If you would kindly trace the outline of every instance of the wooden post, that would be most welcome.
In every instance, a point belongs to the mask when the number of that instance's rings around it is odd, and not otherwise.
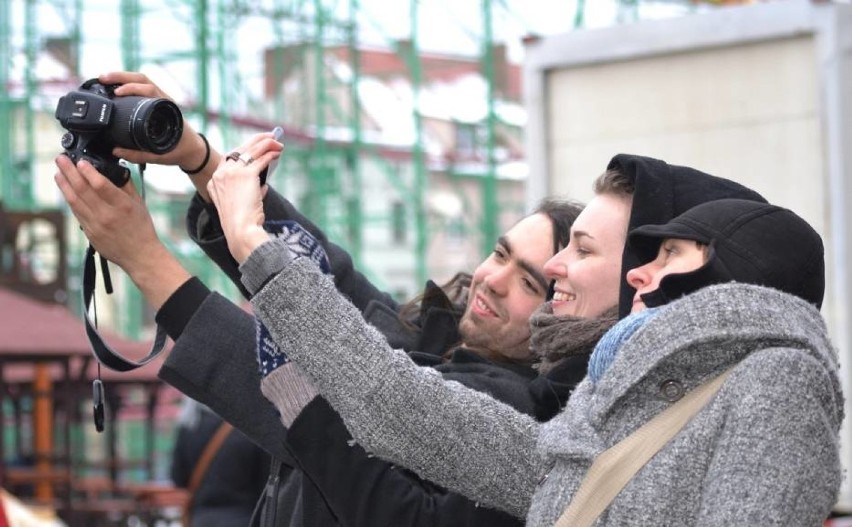
[[[52,503],[54,497],[52,483],[53,419],[52,383],[48,364],[38,362],[35,366],[34,389],[34,434],[35,456],[37,480],[35,484],[35,496],[37,500],[47,503]]]

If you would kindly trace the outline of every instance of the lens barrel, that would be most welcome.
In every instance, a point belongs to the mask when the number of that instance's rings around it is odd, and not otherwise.
[[[116,145],[121,147],[151,152],[157,154],[164,154],[175,148],[182,134],[183,118],[178,106],[170,100],[163,98],[150,98],[134,96],[126,96],[113,99],[115,110],[110,126],[109,135]]]

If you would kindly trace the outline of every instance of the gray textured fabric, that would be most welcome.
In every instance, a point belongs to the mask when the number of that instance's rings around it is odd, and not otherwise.
[[[275,405],[279,411],[282,424],[289,428],[304,408],[318,395],[317,391],[295,363],[290,362],[275,369],[261,381],[261,391],[269,400],[279,402]]]
[[[390,350],[382,339],[309,263],[296,261],[286,267],[253,298],[254,310],[346,422],[354,437],[367,449],[394,462],[414,469],[426,478],[487,504],[527,518],[528,526],[552,526],[573,495],[593,458],[669,405],[680,391],[687,391],[734,364],[739,364],[713,401],[632,480],[601,517],[596,525],[819,525],[833,506],[840,482],[838,432],[844,409],[837,372],[837,359],[818,311],[798,298],[764,287],[736,284],[709,287],[671,304],[626,344],[599,383],[582,382],[562,413],[544,426],[494,400],[413,365],[403,354]]]
[[[263,286],[264,280],[284,267],[292,258],[285,239],[279,238],[272,238],[255,249],[259,254],[262,253],[263,258],[249,259],[240,266],[240,270],[243,284],[250,293],[254,294],[259,288]],[[252,266],[262,261],[263,263],[263,268],[253,269]],[[256,284],[252,279],[259,280]]]

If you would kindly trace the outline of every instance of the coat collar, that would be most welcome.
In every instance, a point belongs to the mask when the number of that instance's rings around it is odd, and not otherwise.
[[[743,284],[728,283],[705,288],[670,304],[627,342],[619,352],[609,370],[594,387],[589,416],[594,425],[608,413],[613,404],[633,391],[652,388],[655,394],[660,383],[671,380],[681,383],[683,390],[688,391],[731,366],[768,343],[799,348],[813,355],[829,369],[837,369],[837,356],[828,339],[824,321],[815,307],[796,297],[769,288]]]
[[[829,371],[835,393],[841,393],[837,374],[837,353],[828,338],[824,321],[815,307],[796,297],[766,287],[729,283],[705,288],[670,304],[625,344],[599,382],[593,385],[587,377],[573,393],[564,412],[540,429],[539,441],[549,456],[555,454],[582,459],[591,459],[672,403],[662,396],[661,384],[672,380],[686,393],[758,350],[773,347],[793,347],[811,355]],[[836,420],[841,420],[842,408],[837,408]]]

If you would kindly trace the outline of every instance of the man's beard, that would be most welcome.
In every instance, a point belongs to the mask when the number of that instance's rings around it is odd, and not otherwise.
[[[482,324],[467,312],[462,318],[459,324],[459,331],[464,346],[492,360],[505,360],[509,358],[516,360],[530,355],[529,344],[529,332],[528,328],[521,329],[517,328],[511,331],[507,331],[505,326],[495,320],[495,324]]]

